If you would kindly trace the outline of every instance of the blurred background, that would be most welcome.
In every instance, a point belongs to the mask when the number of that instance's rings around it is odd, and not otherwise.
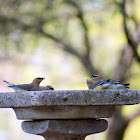
[[[40,83],[43,85],[53,85],[56,90],[81,89],[88,89],[86,85],[86,80],[90,78],[90,74],[99,74],[106,78],[112,78],[130,83],[130,88],[135,89],[140,89],[140,0],[75,0],[42,0],[38,1],[30,0],[0,0],[0,92],[14,92],[2,81],[5,80],[16,84],[29,83],[36,77],[45,77],[46,79]],[[140,105],[136,105],[132,106],[128,106],[118,107],[115,112],[113,118],[109,119],[109,127],[107,131],[86,137],[86,140],[140,140]],[[11,109],[0,109],[0,140],[29,140],[33,138],[35,140],[43,140],[42,137],[24,133],[21,129],[21,121],[16,119],[15,112]]]

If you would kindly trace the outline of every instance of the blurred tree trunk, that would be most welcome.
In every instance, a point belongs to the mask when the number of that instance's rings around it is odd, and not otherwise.
[[[108,132],[107,139],[108,140],[122,140],[124,135],[124,132],[127,126],[127,122],[123,116],[121,115],[121,111],[122,107],[116,107],[113,117],[114,118],[110,121],[112,122]]]
[[[126,72],[130,66],[132,62],[133,58],[140,64],[140,57],[138,53],[138,46],[140,39],[138,39],[139,37],[139,25],[134,16],[132,16],[130,17],[127,13],[126,7],[128,0],[122,0],[122,2],[119,2],[115,1],[115,2],[118,6],[122,15],[123,21],[123,28],[126,38],[128,45],[122,54],[123,54],[120,60],[120,64],[118,66],[116,70],[118,70],[114,73],[113,77],[118,79],[125,80],[129,77],[127,75],[126,77]],[[108,132],[107,136],[107,140],[123,140],[123,138],[125,131],[129,124],[131,120],[135,119],[139,114],[140,116],[140,109],[139,109],[125,117],[121,114],[122,107],[117,107],[115,110],[115,112],[111,121],[111,123]],[[130,33],[130,31],[128,27],[127,28],[127,23],[128,19],[130,19],[134,21],[136,27],[135,27],[138,31],[136,35],[136,37],[137,39],[134,38],[134,33]],[[132,1],[131,5],[133,3]]]

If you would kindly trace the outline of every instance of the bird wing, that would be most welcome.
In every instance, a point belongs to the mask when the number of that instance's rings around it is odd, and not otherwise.
[[[33,87],[33,85],[31,84],[20,84],[22,85],[17,85],[9,86],[7,86],[17,90],[28,91],[32,89]]]
[[[106,89],[112,85],[115,81],[116,80],[112,80],[108,79],[107,80],[103,80],[102,84],[102,88],[105,89]]]
[[[102,84],[103,81],[101,81],[103,80],[99,81],[93,84],[90,88],[91,89],[93,89],[98,86]]]

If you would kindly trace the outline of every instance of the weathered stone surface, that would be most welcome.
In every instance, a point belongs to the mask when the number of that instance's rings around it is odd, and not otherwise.
[[[43,136],[47,140],[83,140],[85,136],[96,133],[104,131],[107,129],[107,121],[99,119],[103,117],[104,118],[111,117],[113,113],[115,106],[119,105],[136,104],[140,103],[140,91],[138,90],[127,89],[123,90],[113,90],[71,90],[49,91],[36,91],[4,93],[0,93],[0,108],[13,108],[15,111],[18,119],[31,120],[34,121],[27,121],[22,123],[22,128],[25,132],[33,134],[37,134]],[[99,120],[91,119],[92,118],[98,118]]]
[[[140,91],[138,90],[131,90],[125,89],[127,90],[72,90],[50,91],[33,91],[23,92],[1,93],[0,96],[0,107],[10,107],[14,108],[15,111],[18,119],[22,119],[26,120],[29,119],[33,120],[40,119],[75,119],[104,118],[111,117],[113,113],[114,107],[118,105],[132,104],[136,104],[140,102]]]
[[[70,139],[84,140],[84,139],[87,135],[101,132],[105,131],[107,129],[108,125],[107,121],[102,119],[103,120],[97,120],[91,119],[93,120],[51,120],[33,121],[26,121],[22,122],[22,127],[23,131],[32,134],[37,134],[42,136],[47,140],[72,140]]]
[[[115,107],[113,106],[102,106],[104,105],[99,106],[95,105],[96,106],[46,106],[40,107],[18,108],[14,108],[14,110],[18,119],[23,120],[30,120],[47,119],[80,119],[101,118],[108,118],[112,116],[113,112]]]
[[[38,106],[80,106],[99,105],[121,105],[132,104],[136,104],[140,103],[140,92],[139,90],[131,89],[126,89],[114,90],[108,89],[110,90],[73,90],[45,91],[30,91],[24,92],[0,93],[0,107],[3,108],[27,107]]]

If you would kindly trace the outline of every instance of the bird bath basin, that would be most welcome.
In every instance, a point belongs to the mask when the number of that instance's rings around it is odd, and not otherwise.
[[[44,91],[37,91],[15,92],[6,92],[0,94],[0,108],[13,108],[15,112],[18,119],[23,120],[29,120],[22,123],[22,128],[25,132],[33,134],[37,134],[43,136],[45,139],[50,140],[76,139],[77,138],[83,140],[85,136],[89,134],[101,132],[107,130],[107,121],[101,118],[107,118],[112,117],[115,106],[126,105],[131,105],[140,103],[140,91],[131,89],[123,89],[115,90],[110,89],[106,90],[66,90]]]

